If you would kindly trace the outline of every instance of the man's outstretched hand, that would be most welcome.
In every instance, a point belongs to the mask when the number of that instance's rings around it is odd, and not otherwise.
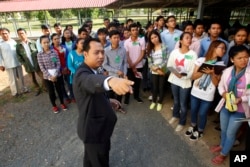
[[[108,82],[109,87],[117,94],[120,95],[125,95],[127,93],[131,93],[131,94],[133,93],[132,86],[134,83],[135,82],[126,79],[113,77],[109,79]]]

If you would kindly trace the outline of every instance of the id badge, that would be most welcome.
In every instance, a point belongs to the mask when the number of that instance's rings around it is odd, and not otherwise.
[[[115,58],[115,63],[119,64],[120,62],[120,56],[118,54]]]

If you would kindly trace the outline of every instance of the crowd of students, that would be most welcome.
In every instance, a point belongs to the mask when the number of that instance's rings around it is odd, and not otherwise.
[[[41,25],[43,35],[38,38],[36,42],[28,39],[25,29],[20,28],[16,31],[20,39],[18,43],[10,38],[10,31],[6,28],[1,29],[2,40],[0,44],[0,70],[6,70],[9,78],[11,94],[18,97],[21,93],[25,93],[29,91],[24,84],[21,64],[33,81],[37,96],[43,90],[48,92],[53,112],[58,113],[59,109],[56,103],[56,90],[63,110],[67,110],[67,103],[76,102],[72,88],[74,75],[80,65],[84,62],[83,41],[89,38],[98,38],[105,50],[105,61],[98,71],[100,74],[124,78],[134,81],[133,90],[134,99],[139,103],[144,103],[140,96],[141,84],[144,90],[151,89],[152,97],[152,102],[149,107],[150,111],[156,108],[157,112],[162,110],[166,84],[170,83],[174,101],[172,118],[168,121],[171,125],[178,120],[178,126],[174,129],[178,132],[182,131],[186,123],[189,104],[191,112],[191,125],[184,134],[194,141],[202,137],[206,126],[208,111],[215,108],[220,111],[221,133],[221,143],[217,146],[212,147],[211,152],[221,152],[211,160],[215,164],[221,164],[228,154],[234,143],[237,132],[242,123],[234,120],[250,116],[249,105],[250,94],[249,65],[249,38],[248,29],[238,24],[230,28],[224,29],[219,21],[214,20],[207,22],[200,20],[183,22],[178,30],[175,16],[164,17],[159,15],[154,22],[150,22],[144,27],[129,18],[124,25],[117,20],[111,21],[104,18],[104,27],[95,32],[92,29],[93,21],[87,20],[78,30],[78,35],[74,34],[72,25],[67,25],[63,31],[60,23],[54,24],[55,33],[51,34],[51,28],[47,25]],[[215,72],[215,68],[200,68],[204,63],[212,65],[218,64],[227,67],[224,71]],[[122,97],[110,91],[108,96],[122,102]],[[124,105],[130,105],[130,94],[126,94],[124,98]],[[41,87],[36,79],[36,73],[42,80]],[[122,107],[118,111],[126,113]],[[228,103],[233,106],[237,108],[228,107]],[[221,97],[220,104],[216,104]],[[234,98],[231,98],[232,93]]]

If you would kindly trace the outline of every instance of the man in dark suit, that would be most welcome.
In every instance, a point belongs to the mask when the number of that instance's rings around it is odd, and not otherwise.
[[[73,85],[73,89],[75,96],[79,112],[78,123],[78,127],[77,129],[79,137],[83,141],[85,149],[84,162],[84,167],[109,167],[109,161],[110,139],[113,132],[114,128],[117,118],[113,110],[109,100],[106,94],[106,91],[112,90],[119,95],[123,95],[129,92],[132,93],[132,88],[133,82],[125,79],[113,77],[106,76],[102,75],[97,72],[98,67],[102,66],[104,59],[104,50],[99,40],[97,39],[87,39],[84,43],[83,49],[84,53],[84,62],[78,69],[75,75]]]

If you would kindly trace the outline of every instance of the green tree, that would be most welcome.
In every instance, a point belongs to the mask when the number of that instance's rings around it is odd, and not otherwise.
[[[72,9],[72,14],[77,17],[78,17],[79,13],[80,13],[80,17],[83,18],[91,18],[92,17],[92,13],[93,9]]]
[[[34,17],[35,19],[35,16],[39,13],[35,11],[25,11],[27,12],[23,12],[23,14],[24,18],[25,18],[29,21],[33,19]]]
[[[46,22],[47,24],[48,20],[52,19],[52,18],[49,12],[47,11],[38,11],[37,17],[40,22],[42,23]]]
[[[63,18],[72,18],[70,17],[74,16],[72,12],[72,10],[68,9],[69,10],[65,10],[61,11],[63,12]]]
[[[31,33],[31,29],[30,20],[31,20],[39,13],[35,11],[25,11],[27,12],[23,12],[23,16],[26,18],[28,25],[28,27]]]

